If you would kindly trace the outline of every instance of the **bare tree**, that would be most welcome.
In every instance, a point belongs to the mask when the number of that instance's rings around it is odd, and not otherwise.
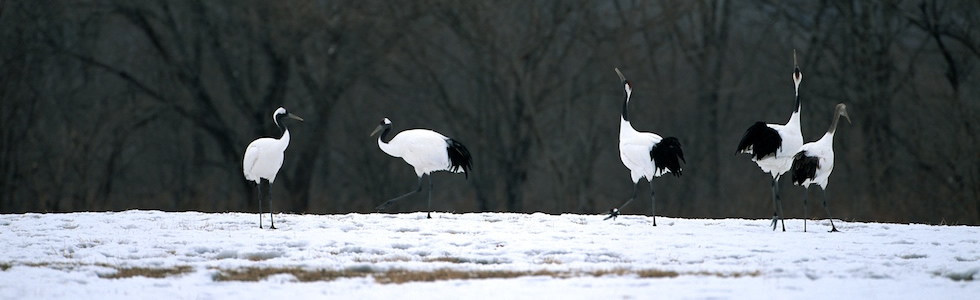
[[[839,215],[846,219],[963,223],[980,221],[980,158],[976,124],[979,50],[977,3],[966,1],[808,2],[758,1],[503,1],[491,3],[445,0],[413,1],[176,1],[62,0],[52,2],[0,1],[0,141],[0,208],[3,212],[144,209],[224,211],[254,209],[253,190],[242,177],[240,162],[245,145],[254,138],[280,134],[269,118],[275,108],[283,105],[307,120],[290,128],[294,137],[274,189],[277,210],[297,212],[370,212],[379,202],[411,186],[414,174],[382,153],[368,133],[382,117],[391,117],[399,126],[432,128],[465,142],[476,159],[470,180],[436,174],[437,185],[467,185],[472,188],[437,189],[434,209],[456,211],[530,211],[596,213],[621,201],[629,183],[616,149],[618,114],[622,91],[611,69],[622,68],[635,83],[634,126],[681,139],[688,161],[682,178],[660,179],[664,215],[708,217],[761,217],[769,203],[763,174],[731,152],[745,125],[755,121],[782,121],[789,112],[791,51],[797,49],[803,72],[803,133],[808,141],[828,125],[823,118],[837,102],[847,102],[855,123],[839,130],[836,168],[829,193],[845,195]]]

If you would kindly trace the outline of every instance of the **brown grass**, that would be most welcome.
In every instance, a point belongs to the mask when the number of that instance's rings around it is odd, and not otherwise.
[[[364,277],[371,274],[370,270],[351,268],[343,270],[306,270],[294,267],[288,268],[281,268],[277,267],[267,268],[252,267],[233,270],[221,270],[212,278],[216,281],[258,281],[273,275],[282,274],[288,274],[292,275],[302,282],[321,281],[331,281],[340,278],[347,278]]]
[[[293,275],[299,282],[330,281],[345,278],[358,278],[371,277],[379,284],[398,284],[414,282],[428,282],[448,280],[503,279],[533,276],[544,276],[561,279],[580,277],[635,276],[641,278],[672,278],[684,275],[729,278],[754,277],[763,275],[758,271],[727,273],[702,271],[681,273],[674,271],[654,269],[639,269],[617,268],[585,271],[567,270],[527,270],[523,271],[501,270],[460,270],[449,268],[444,268],[433,270],[412,270],[398,269],[378,270],[366,265],[337,270],[327,269],[305,269],[297,267],[251,267],[235,269],[210,268],[218,272],[213,276],[213,281],[240,281],[251,282],[263,280],[273,275],[286,274]],[[146,268],[140,267],[126,268],[103,264],[95,264],[95,266],[116,269],[116,273],[100,274],[99,278],[112,279],[122,279],[136,277],[165,278],[193,272],[194,268],[190,266],[177,266],[166,268]],[[83,265],[69,264],[32,263],[20,265],[70,270]],[[431,262],[444,262],[459,263],[458,258],[446,257],[440,257],[425,260]],[[16,264],[0,263],[0,271],[6,271]]]
[[[176,266],[168,268],[144,268],[140,267],[128,268],[124,268],[102,263],[90,264],[56,263],[43,262],[39,263],[0,263],[0,271],[5,271],[15,265],[40,268],[48,268],[58,270],[72,270],[86,266],[95,266],[115,269],[116,273],[102,274],[97,275],[101,278],[110,279],[121,279],[141,276],[151,278],[163,278],[180,275],[192,272],[194,269],[190,266]]]
[[[290,274],[302,282],[321,281],[330,281],[342,278],[358,278],[370,276],[379,284],[397,284],[413,282],[428,282],[448,280],[493,279],[505,279],[530,276],[546,276],[554,278],[570,278],[588,276],[596,277],[609,276],[623,276],[634,275],[640,278],[670,278],[686,275],[722,277],[727,278],[731,277],[736,278],[746,276],[752,277],[761,275],[760,271],[738,273],[702,272],[678,274],[678,272],[652,269],[634,270],[622,268],[590,271],[565,271],[547,270],[525,271],[493,270],[458,270],[447,268],[423,271],[417,270],[393,269],[382,271],[374,271],[367,267],[338,270],[309,270],[298,268],[260,268],[256,267],[233,270],[222,270],[214,277],[214,281],[259,281],[273,275],[282,274]]]
[[[141,267],[127,268],[116,268],[117,272],[110,274],[100,274],[98,277],[108,279],[120,279],[136,277],[159,278],[164,278],[189,273],[193,271],[193,268],[189,266],[177,266],[169,268],[145,268]],[[111,266],[105,266],[107,267],[114,268]]]

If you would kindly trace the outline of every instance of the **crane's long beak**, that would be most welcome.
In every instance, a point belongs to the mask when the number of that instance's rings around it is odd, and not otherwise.
[[[626,79],[625,77],[618,68],[614,68],[615,71],[618,75],[620,79],[624,82],[626,81]]]
[[[801,80],[802,74],[799,66],[797,60],[796,50],[794,49],[793,53],[794,63],[794,73],[793,75],[795,80]]]
[[[371,132],[370,136],[373,136],[384,128],[384,126],[383,125],[379,125]]]
[[[852,123],[848,115],[845,110],[845,112],[841,115],[845,117],[845,118],[848,122],[850,124]]]
[[[301,121],[304,121],[304,119],[302,119],[302,118],[291,113],[289,113],[288,112],[287,117]]]

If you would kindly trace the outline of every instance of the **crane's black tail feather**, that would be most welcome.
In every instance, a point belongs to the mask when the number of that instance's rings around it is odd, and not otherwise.
[[[736,153],[749,153],[753,156],[755,160],[762,160],[765,156],[775,155],[782,142],[781,137],[776,130],[768,126],[763,122],[757,122],[749,127],[746,131],[738,145]]]
[[[817,168],[819,167],[819,157],[808,156],[806,151],[801,151],[794,156],[794,157],[791,169],[792,182],[797,185],[802,185],[805,180],[815,178]]]
[[[454,172],[458,172],[461,168],[466,179],[468,177],[469,170],[472,166],[472,158],[469,152],[465,146],[456,140],[450,138],[446,141],[448,142],[447,151],[450,162],[449,171]]]
[[[665,169],[669,170],[671,174],[680,177],[682,169],[680,164],[682,161],[686,163],[680,143],[678,139],[674,137],[667,137],[662,140],[651,149],[650,154],[658,171]]]

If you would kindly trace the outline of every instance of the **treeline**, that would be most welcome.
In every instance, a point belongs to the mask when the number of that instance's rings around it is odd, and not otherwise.
[[[980,224],[980,69],[980,1],[452,1],[260,1],[130,1],[126,0],[0,1],[0,213],[143,209],[218,211],[257,211],[253,187],[242,177],[241,162],[245,146],[256,137],[279,135],[271,114],[280,105],[307,120],[291,125],[292,141],[273,190],[276,210],[300,213],[373,212],[376,205],[415,187],[412,167],[381,152],[369,133],[384,116],[392,119],[395,131],[418,127],[436,130],[465,143],[476,160],[470,178],[435,173],[434,210],[457,212],[483,211],[601,213],[623,202],[632,190],[628,171],[619,161],[617,143],[622,87],[612,68],[619,67],[635,85],[631,110],[635,128],[681,139],[687,160],[682,178],[657,178],[658,212],[664,216],[769,218],[771,210],[768,175],[734,150],[745,129],[755,121],[785,123],[793,109],[792,54],[795,48],[804,77],[801,87],[804,141],[818,140],[829,124],[835,103],[846,102],[854,124],[841,124],[835,141],[836,165],[827,193],[834,216],[847,220]],[[803,190],[782,180],[786,215],[801,218]],[[426,206],[422,196],[398,204],[393,211],[418,211]],[[648,214],[648,200],[627,207],[626,214]]]

